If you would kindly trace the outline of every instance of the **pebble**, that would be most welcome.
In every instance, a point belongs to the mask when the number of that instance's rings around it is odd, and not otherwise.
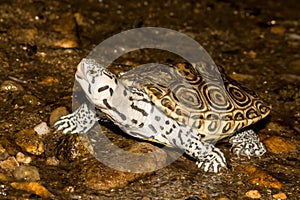
[[[15,82],[10,80],[7,80],[5,81],[1,84],[0,89],[2,91],[20,92],[24,91],[24,88],[19,84]]]
[[[53,126],[55,122],[59,120],[59,118],[68,114],[70,113],[68,112],[66,107],[59,107],[55,109],[51,112],[50,116],[49,121],[50,126]]]
[[[33,43],[35,42],[35,39],[38,35],[38,30],[35,28],[22,29],[18,29],[12,28],[11,30],[10,28],[9,34],[13,37],[15,41],[22,44]]]
[[[58,166],[59,164],[59,160],[55,157],[48,157],[46,160],[46,164],[52,166]]]
[[[279,192],[281,193],[278,193],[271,196],[276,200],[283,200],[287,199],[287,197],[285,193]]]
[[[55,196],[51,193],[43,186],[37,182],[12,182],[10,185],[14,188],[18,190],[23,190],[37,195],[43,198],[54,198]]]
[[[45,79],[39,82],[38,83],[38,84],[42,85],[53,86],[51,85],[55,84],[59,83],[59,80],[56,78],[51,76],[47,76]]]
[[[260,199],[261,197],[261,195],[258,190],[250,190],[248,191],[247,191],[245,195],[250,198],[253,199]]]
[[[30,156],[25,156],[22,152],[18,152],[16,155],[16,160],[20,163],[27,164],[31,163],[32,159]]]
[[[44,151],[44,144],[41,138],[37,135],[33,129],[24,129],[16,134],[16,138],[15,140],[16,144],[26,151],[27,152],[34,155],[41,155]]]
[[[257,57],[257,53],[255,51],[251,50],[246,54],[249,56],[249,57],[253,59]]]
[[[5,160],[0,162],[0,168],[4,169],[5,170],[12,171],[16,169],[19,165],[19,164],[15,158],[15,157],[12,156],[10,157]]]
[[[266,172],[259,168],[255,166],[247,165],[240,164],[237,168],[237,170],[243,173],[247,173],[249,176],[249,182],[252,184],[268,187],[271,187],[277,189],[281,189],[283,184]]]
[[[5,174],[0,172],[0,181],[11,181],[11,178],[9,177]]]
[[[26,94],[22,97],[23,102],[28,105],[35,106],[37,106],[41,104],[37,97],[33,96],[35,95],[30,95]]]
[[[233,74],[229,74],[228,76],[233,79],[237,81],[241,81],[241,82],[254,79],[254,76],[248,74],[244,74],[232,73]]]
[[[34,127],[35,132],[39,135],[45,135],[50,133],[50,131],[51,131],[46,122],[43,122],[39,124]]]
[[[76,22],[72,13],[70,12],[69,12],[61,15],[59,19],[54,21],[53,23],[53,27],[55,31],[60,32],[63,37],[63,38],[55,42],[54,41],[54,46],[60,47],[63,48],[75,48],[79,47],[79,42],[76,32]]]
[[[286,31],[286,28],[282,26],[278,26],[280,25],[271,27],[270,32],[271,30],[271,33],[279,35],[283,35]]]
[[[290,62],[288,67],[290,71],[296,73],[296,74],[300,74],[300,59],[296,59],[298,60],[294,60]]]
[[[31,166],[21,165],[14,170],[13,174],[16,179],[20,181],[36,181],[40,180],[40,176],[37,168],[33,166]]]
[[[290,140],[290,139],[279,136],[271,136],[266,139],[263,140],[263,142],[265,145],[268,151],[276,154],[289,152],[293,152],[296,150],[296,146]]]
[[[9,156],[9,155],[5,148],[0,144],[0,161],[7,159]]]

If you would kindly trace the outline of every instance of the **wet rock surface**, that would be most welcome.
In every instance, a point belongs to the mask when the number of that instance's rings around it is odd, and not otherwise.
[[[199,2],[189,1],[134,1],[130,2],[116,1],[29,1],[4,1],[0,5],[0,178],[1,182],[0,199],[38,198],[69,199],[231,199],[297,199],[300,195],[300,162],[299,158],[300,138],[300,80],[299,49],[300,45],[299,18],[299,2],[294,0],[280,2],[268,1],[211,1],[207,0]],[[262,158],[233,158],[226,143],[217,145],[225,152],[229,168],[218,174],[205,173],[196,167],[194,160],[186,156],[182,156],[174,163],[152,173],[133,174],[112,169],[95,159],[89,152],[104,152],[110,144],[96,147],[93,142],[80,141],[77,136],[63,135],[54,131],[51,127],[59,117],[72,111],[72,97],[74,76],[78,62],[103,40],[125,30],[146,26],[155,26],[168,28],[182,32],[192,37],[204,47],[218,65],[222,65],[228,75],[257,92],[259,96],[272,105],[271,117],[254,126],[268,151]],[[118,73],[128,70],[125,66],[153,62],[169,62],[174,58],[166,52],[145,50],[127,54],[116,61],[115,68]],[[102,132],[108,139],[121,148],[138,152],[150,151],[161,146],[154,144],[145,148],[142,141],[124,135],[121,130],[108,123],[105,127],[101,127]],[[158,160],[145,160],[149,168],[155,166],[155,162],[163,162],[171,156],[162,153]],[[43,123],[41,131],[44,133],[45,121],[50,129],[45,134],[38,135],[33,128]],[[116,159],[112,154],[107,153],[107,159]],[[88,139],[96,139],[99,135],[94,135]]]

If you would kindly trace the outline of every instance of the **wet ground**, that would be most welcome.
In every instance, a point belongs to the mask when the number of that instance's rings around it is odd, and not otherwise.
[[[300,136],[300,57],[299,53],[300,41],[300,20],[299,16],[300,4],[296,0],[276,1],[230,1],[226,0],[214,1],[129,1],[67,1],[11,1],[1,0],[0,5],[0,143],[0,199],[32,198],[75,199],[237,199],[297,199],[300,195],[300,162],[299,158]],[[261,139],[268,149],[268,153],[259,159],[235,158],[228,150],[229,144],[223,143],[217,146],[224,151],[230,168],[218,174],[206,173],[196,167],[192,159],[182,156],[175,162],[169,166],[151,173],[137,175],[115,171],[104,166],[87,153],[76,137],[62,135],[44,125],[44,135],[37,135],[33,128],[45,121],[50,128],[58,116],[72,110],[72,91],[76,65],[100,42],[124,30],[147,26],[162,27],[172,29],[186,34],[200,43],[208,52],[218,65],[222,65],[228,75],[257,92],[260,97],[273,106],[271,116],[255,127]],[[132,151],[156,147],[119,134],[120,130],[108,123],[103,128],[110,139],[120,146],[127,148]],[[160,52],[143,51],[126,55],[117,62],[127,65],[146,63],[153,60],[164,62],[169,59]],[[145,164],[153,161],[146,160]]]

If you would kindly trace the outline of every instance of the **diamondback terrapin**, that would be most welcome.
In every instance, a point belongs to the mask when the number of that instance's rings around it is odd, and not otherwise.
[[[108,71],[93,59],[83,59],[79,64],[75,77],[81,86],[90,102],[96,107],[96,111],[100,110],[126,133],[139,138],[154,141],[182,149],[189,155],[197,160],[197,165],[207,171],[217,172],[222,168],[226,168],[226,161],[222,152],[214,146],[214,142],[232,135],[241,129],[260,120],[269,114],[270,108],[256,96],[234,82],[228,80],[224,75],[218,77],[217,69],[213,66],[205,63],[194,66],[184,63],[168,67],[159,65],[155,66],[137,68],[118,78],[112,73]],[[87,104],[83,104],[74,112],[62,118],[54,124],[65,133],[82,133],[90,130],[97,121],[95,110],[89,108]],[[234,135],[230,140],[234,154],[249,156],[262,156],[266,150],[256,135],[251,129]]]

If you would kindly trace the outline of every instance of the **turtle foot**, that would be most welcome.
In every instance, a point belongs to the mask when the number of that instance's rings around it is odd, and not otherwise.
[[[196,165],[200,168],[201,168],[206,172],[211,172],[218,173],[223,168],[227,169],[226,162],[226,160],[223,153],[217,148],[214,147],[214,149],[206,155],[200,158],[198,158],[198,160],[196,163]]]
[[[79,133],[83,133],[91,129],[97,121],[95,113],[91,110],[89,109],[87,104],[82,104],[77,110],[70,114],[62,117],[54,124],[54,128],[56,126],[58,131],[62,130],[64,134],[71,132],[72,134]]]
[[[266,150],[262,142],[261,143],[258,137],[253,130],[246,130],[230,138],[229,143],[233,144],[232,145],[231,150],[233,153],[234,154],[238,156],[242,155],[243,156],[247,156],[249,159],[251,156],[255,157],[259,157],[263,155],[266,151]]]

